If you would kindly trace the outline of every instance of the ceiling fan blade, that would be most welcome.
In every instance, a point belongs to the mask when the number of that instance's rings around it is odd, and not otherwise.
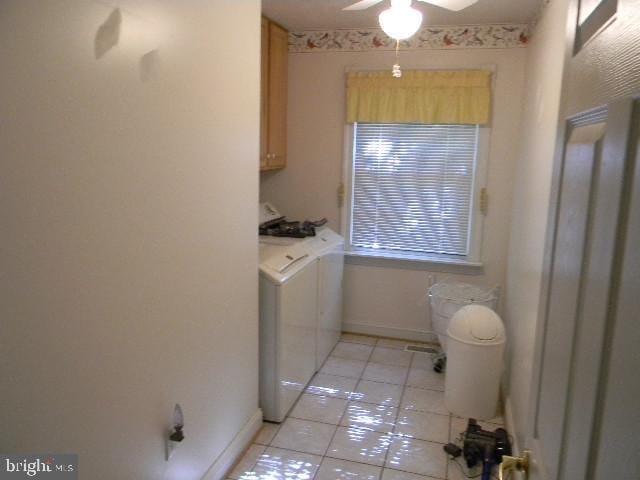
[[[479,0],[418,0],[427,3],[446,9],[453,11],[459,11],[464,9],[476,3]]]
[[[361,0],[347,7],[343,8],[343,10],[348,10],[346,11],[353,10],[363,10],[383,1],[384,0]]]

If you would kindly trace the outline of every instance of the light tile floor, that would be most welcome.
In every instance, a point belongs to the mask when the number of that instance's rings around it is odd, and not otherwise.
[[[235,480],[424,480],[444,479],[461,480],[477,474],[448,459],[442,448],[447,442],[455,440],[466,427],[467,419],[451,416],[444,406],[444,376],[433,372],[430,355],[404,351],[407,342],[343,333],[341,340],[282,424],[265,423],[252,444],[227,478]],[[487,422],[478,422],[486,429],[494,430],[503,423],[501,416]]]

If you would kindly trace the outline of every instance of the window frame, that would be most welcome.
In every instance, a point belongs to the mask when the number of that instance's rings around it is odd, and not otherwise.
[[[352,246],[350,237],[353,207],[352,209],[354,153],[354,124],[346,124],[344,131],[345,138],[344,145],[343,179],[344,197],[341,219],[341,227],[345,240],[345,254],[352,263],[374,264],[383,266],[389,264],[393,266],[410,268],[436,266],[450,266],[456,269],[462,268],[461,273],[466,267],[479,268],[483,266],[482,259],[482,241],[485,215],[480,210],[480,193],[482,189],[487,187],[487,182],[490,153],[490,125],[479,125],[476,163],[471,196],[471,208],[468,245],[468,256],[464,256],[383,250]]]

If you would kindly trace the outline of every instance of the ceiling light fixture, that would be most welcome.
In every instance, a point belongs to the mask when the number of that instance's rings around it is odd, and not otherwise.
[[[383,31],[390,37],[398,41],[406,39],[410,37],[418,31],[422,22],[422,12],[411,7],[411,0],[391,0],[391,7],[381,12],[379,16],[379,23]]]

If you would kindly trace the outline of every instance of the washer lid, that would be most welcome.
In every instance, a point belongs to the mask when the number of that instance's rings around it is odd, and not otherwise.
[[[284,283],[303,269],[310,263],[316,261],[317,257],[312,250],[309,249],[305,243],[290,245],[278,245],[259,243],[259,268],[261,275],[265,276],[273,282],[279,285]]]
[[[288,250],[282,251],[268,258],[263,265],[279,273],[282,273],[296,264],[308,257],[309,257],[309,252],[293,248]]]
[[[311,237],[311,247],[316,254],[320,255],[330,250],[338,248],[342,251],[344,244],[344,238],[329,228],[327,227],[318,227],[316,230],[316,237]]]

